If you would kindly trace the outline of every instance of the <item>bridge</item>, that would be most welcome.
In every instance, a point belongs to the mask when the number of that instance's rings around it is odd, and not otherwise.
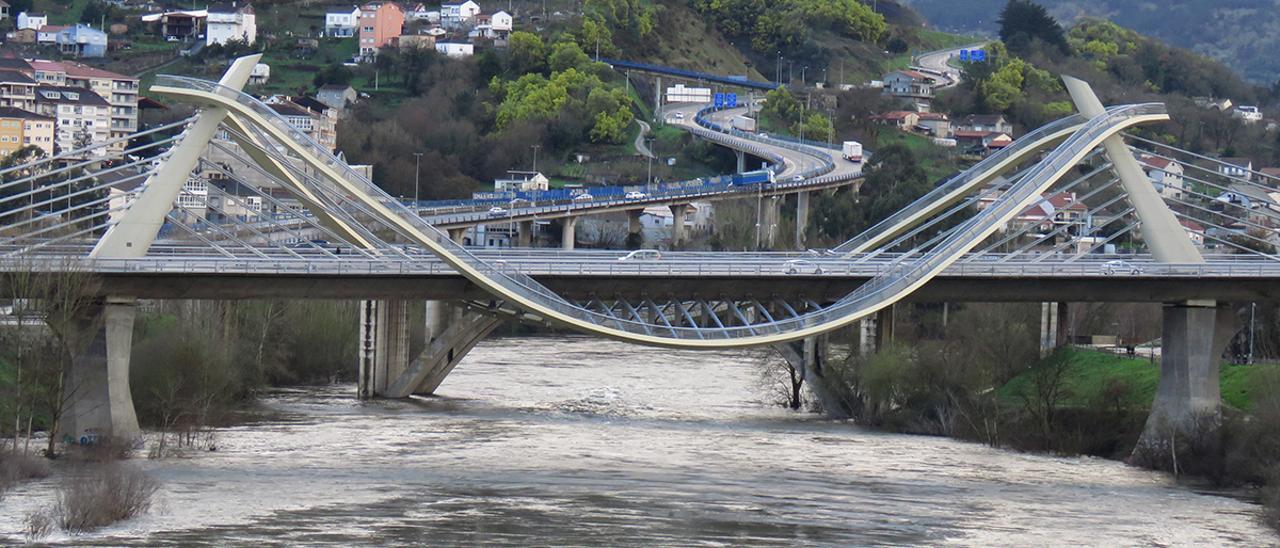
[[[745,112],[746,108],[717,109],[697,104],[667,105],[662,113],[666,121],[699,137],[734,150],[738,158],[737,174],[746,173],[746,157],[764,158],[771,183],[734,184],[732,177],[722,177],[662,186],[656,191],[646,186],[632,186],[641,196],[597,197],[584,190],[589,199],[544,203],[537,200],[537,192],[530,193],[530,204],[502,208],[498,215],[488,212],[495,202],[485,200],[475,205],[456,208],[444,213],[424,212],[424,219],[435,227],[447,230],[454,241],[461,242],[464,229],[480,225],[499,223],[518,223],[521,244],[529,246],[534,222],[538,220],[563,219],[561,241],[565,249],[573,249],[576,223],[580,216],[614,213],[628,213],[631,232],[638,232],[640,215],[646,207],[667,206],[673,210],[673,244],[684,239],[684,210],[692,201],[712,201],[741,198],[745,196],[767,198],[765,219],[778,219],[781,202],[775,199],[787,195],[798,195],[796,219],[807,220],[812,193],[853,185],[855,189],[861,180],[862,163],[845,160],[836,148],[820,143],[793,142],[774,137],[763,137],[733,129],[730,123],[732,118]],[[796,241],[801,242],[804,234],[798,229]]]
[[[139,147],[168,146],[159,162],[81,160],[82,150],[0,172],[3,271],[25,273],[87,272],[100,299],[86,321],[102,328],[70,374],[90,389],[77,394],[63,427],[66,432],[130,433],[138,430],[127,386],[130,337],[137,298],[362,298],[360,388],[362,396],[400,397],[432,393],[472,347],[505,320],[539,322],[638,344],[697,349],[774,345],[792,360],[823,399],[824,335],[855,326],[876,342],[891,339],[894,304],[911,300],[1003,300],[1045,302],[1045,339],[1056,339],[1065,303],[1104,300],[1165,302],[1161,384],[1147,433],[1153,444],[1218,406],[1216,359],[1236,325],[1233,309],[1219,302],[1273,299],[1280,265],[1275,254],[1258,252],[1280,211],[1269,208],[1213,208],[1220,197],[1247,187],[1267,191],[1265,174],[1229,175],[1187,161],[1186,186],[1176,194],[1159,189],[1144,175],[1137,156],[1213,161],[1128,134],[1128,129],[1168,119],[1160,103],[1103,107],[1083,81],[1064,79],[1081,113],[1050,123],[940,185],[921,199],[838,247],[802,253],[671,253],[626,259],[617,252],[566,250],[478,250],[459,245],[451,235],[390,196],[241,90],[256,58],[237,59],[219,82],[161,75],[151,91],[202,107],[179,133]],[[218,130],[234,139],[249,163],[291,195],[289,201],[264,191],[257,195],[276,209],[219,223],[183,208],[182,189]],[[1078,222],[1018,222],[1049,191],[1079,192]],[[324,234],[326,243],[305,242],[300,248],[250,236],[301,228]],[[120,206],[103,194],[118,178],[146,180],[137,198]],[[1218,247],[1209,255],[1196,246],[1180,222],[1190,220],[1224,230],[1200,235]],[[1123,259],[1099,253],[1127,235],[1140,235],[1145,249]],[[408,332],[419,327],[429,331],[427,347],[410,353]],[[410,301],[427,300],[425,326],[409,319]],[[700,128],[736,140],[752,137]],[[230,205],[206,203],[225,213]],[[6,283],[0,295],[17,291]]]

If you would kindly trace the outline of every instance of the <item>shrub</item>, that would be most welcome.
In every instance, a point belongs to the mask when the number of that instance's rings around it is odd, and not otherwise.
[[[8,451],[0,451],[0,500],[6,491],[13,485],[23,480],[43,478],[48,476],[50,471],[46,460],[34,454],[22,452]]]
[[[52,514],[58,525],[64,530],[75,533],[88,531],[134,517],[149,510],[153,497],[159,486],[155,480],[140,470],[118,464],[111,463],[91,466],[85,473],[68,475],[58,488],[57,498]]]

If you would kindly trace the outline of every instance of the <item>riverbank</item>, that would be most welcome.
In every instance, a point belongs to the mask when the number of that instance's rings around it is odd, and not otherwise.
[[[1222,365],[1220,380],[1224,403],[1220,427],[1178,437],[1176,457],[1133,454],[1155,396],[1160,365],[1147,359],[1132,359],[1089,349],[1064,348],[1043,359],[1026,358],[1035,365],[1016,369],[998,360],[983,359],[956,346],[957,341],[917,341],[913,347],[896,346],[867,357],[851,355],[834,368],[844,410],[860,422],[885,431],[944,436],[1018,451],[1091,456],[1139,464],[1207,480],[1217,486],[1256,489],[1257,498],[1269,509],[1263,521],[1280,531],[1280,365]]]

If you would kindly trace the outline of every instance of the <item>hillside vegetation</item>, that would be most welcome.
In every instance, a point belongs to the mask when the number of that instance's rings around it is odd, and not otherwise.
[[[1162,2],[1118,0],[1039,0],[1058,20],[1070,24],[1089,17],[1104,18],[1148,36],[1220,60],[1252,81],[1270,84],[1280,78],[1280,58],[1274,54],[1280,47],[1280,13],[1274,2],[1251,0],[1181,0],[1174,2]],[[936,27],[959,32],[995,33],[998,28],[996,15],[1004,5],[1005,0],[971,0],[964,2],[949,0],[906,0]]]

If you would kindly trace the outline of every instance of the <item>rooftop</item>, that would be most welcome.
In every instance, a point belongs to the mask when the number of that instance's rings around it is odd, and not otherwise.
[[[38,86],[36,96],[38,102],[49,102],[104,106],[109,106],[108,102],[97,94],[87,89],[76,87],[44,86]]]
[[[8,83],[35,84],[35,81],[23,73],[11,70],[0,69],[0,83]]]
[[[15,118],[33,120],[41,120],[50,121],[54,120],[53,118],[46,116],[23,110],[12,107],[0,107],[0,118]]]

